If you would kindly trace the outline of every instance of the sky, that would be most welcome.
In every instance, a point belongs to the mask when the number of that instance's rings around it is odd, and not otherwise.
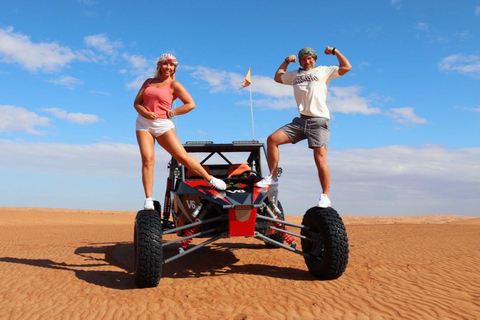
[[[163,53],[173,53],[180,62],[175,78],[184,85],[196,102],[195,110],[174,119],[180,141],[200,140],[221,143],[256,139],[264,143],[269,135],[298,115],[291,87],[273,82],[273,75],[285,58],[308,45],[318,52],[317,65],[339,65],[335,56],[322,54],[326,46],[336,47],[353,64],[350,72],[330,83],[327,102],[331,112],[331,138],[328,150],[328,162],[331,172],[331,197],[334,208],[342,215],[391,215],[456,214],[480,217],[480,147],[479,143],[480,93],[480,1],[411,0],[319,1],[296,3],[289,1],[125,1],[79,0],[10,1],[0,0],[0,207],[40,207],[111,210],[138,210],[142,208],[144,195],[141,183],[141,161],[135,136],[136,113],[133,101],[143,81],[153,75],[158,57]],[[280,147],[280,199],[287,215],[300,215],[316,204],[321,192],[312,153],[305,142]],[[154,196],[163,202],[169,155],[157,145]],[[252,87],[239,90],[249,67],[252,75]],[[253,135],[249,89],[251,89],[254,120]],[[299,64],[291,64],[289,70],[297,68]]]

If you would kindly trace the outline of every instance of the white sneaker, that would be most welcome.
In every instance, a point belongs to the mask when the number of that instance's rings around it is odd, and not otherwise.
[[[327,195],[325,194],[321,194],[321,196],[317,205],[317,207],[326,208],[331,207],[331,201]]]
[[[212,176],[212,178],[210,182],[208,182],[208,185],[218,190],[226,190],[226,184],[223,180],[216,178]]]
[[[144,210],[154,210],[154,204],[153,200],[155,199],[151,198],[146,198],[144,204]]]
[[[278,186],[279,182],[278,179],[272,177],[272,175],[270,174],[262,179],[262,180],[256,183],[255,186],[260,187],[277,186]]]

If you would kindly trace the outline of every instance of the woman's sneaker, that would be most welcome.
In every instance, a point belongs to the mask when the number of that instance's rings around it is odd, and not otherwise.
[[[317,207],[326,208],[331,207],[331,201],[327,195],[325,194],[321,194],[321,196],[317,205]]]
[[[272,177],[272,175],[270,174],[255,184],[256,187],[260,187],[277,186],[279,185],[278,179]]]
[[[154,201],[153,203],[154,199],[152,198],[146,198],[144,204],[144,210],[154,210]]]
[[[210,182],[208,182],[208,185],[218,190],[226,190],[226,184],[223,180],[216,178],[212,176],[212,178]]]

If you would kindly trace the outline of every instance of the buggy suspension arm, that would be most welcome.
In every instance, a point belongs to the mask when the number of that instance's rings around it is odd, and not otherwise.
[[[163,261],[163,264],[173,261],[183,256],[199,249],[205,246],[206,245],[218,240],[221,238],[226,237],[226,234],[224,233],[217,236],[207,240],[187,250],[185,250],[181,252],[176,255],[169,258]]]
[[[270,243],[274,245],[288,250],[306,257],[309,257],[310,255],[294,248],[286,245],[282,243],[276,241],[258,232],[255,232],[254,237]]]
[[[286,225],[303,229],[307,230],[310,229],[306,226],[289,222],[282,220],[272,218],[260,215],[259,216],[258,214],[257,219],[261,219],[273,222],[275,222]]]
[[[304,236],[300,234],[295,234],[297,233],[292,232],[282,229],[277,228],[272,226],[269,226],[268,229],[271,229],[280,232],[292,235],[293,236],[312,242],[318,243],[322,243],[320,241]]]
[[[295,227],[302,229],[308,230],[309,228],[306,226],[293,223],[276,219],[269,218],[264,216],[258,215],[257,218],[258,218],[290,226]],[[276,231],[292,235],[293,236],[310,241],[311,242],[320,243],[319,241],[302,235],[301,234],[297,234],[293,232],[286,230],[274,227],[275,226],[268,226],[268,228]]]
[[[175,233],[182,230],[193,227],[203,224],[207,224],[213,222],[221,220],[225,219],[224,218],[223,216],[218,216],[213,218],[212,218],[201,221],[200,220],[196,222],[179,227],[172,229],[167,230],[163,232],[164,235],[167,234]]]
[[[180,238],[177,239],[172,241],[163,243],[162,246],[165,247],[175,243],[181,242],[181,241],[189,239],[196,237],[205,235],[213,232],[217,230],[214,228],[208,230],[196,233],[186,237]]]

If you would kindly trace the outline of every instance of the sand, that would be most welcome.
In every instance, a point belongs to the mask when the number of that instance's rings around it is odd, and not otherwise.
[[[133,278],[133,227],[135,212],[126,212],[25,208],[0,208],[0,319],[479,319],[480,312],[480,219],[460,216],[426,216],[380,217],[344,216],[350,244],[350,260],[345,274],[335,281],[319,281],[309,274],[302,257],[281,249],[266,249],[262,242],[251,238],[236,238],[224,239],[164,266],[162,281],[157,288],[135,289]],[[302,217],[292,216],[286,219],[299,223]]]

